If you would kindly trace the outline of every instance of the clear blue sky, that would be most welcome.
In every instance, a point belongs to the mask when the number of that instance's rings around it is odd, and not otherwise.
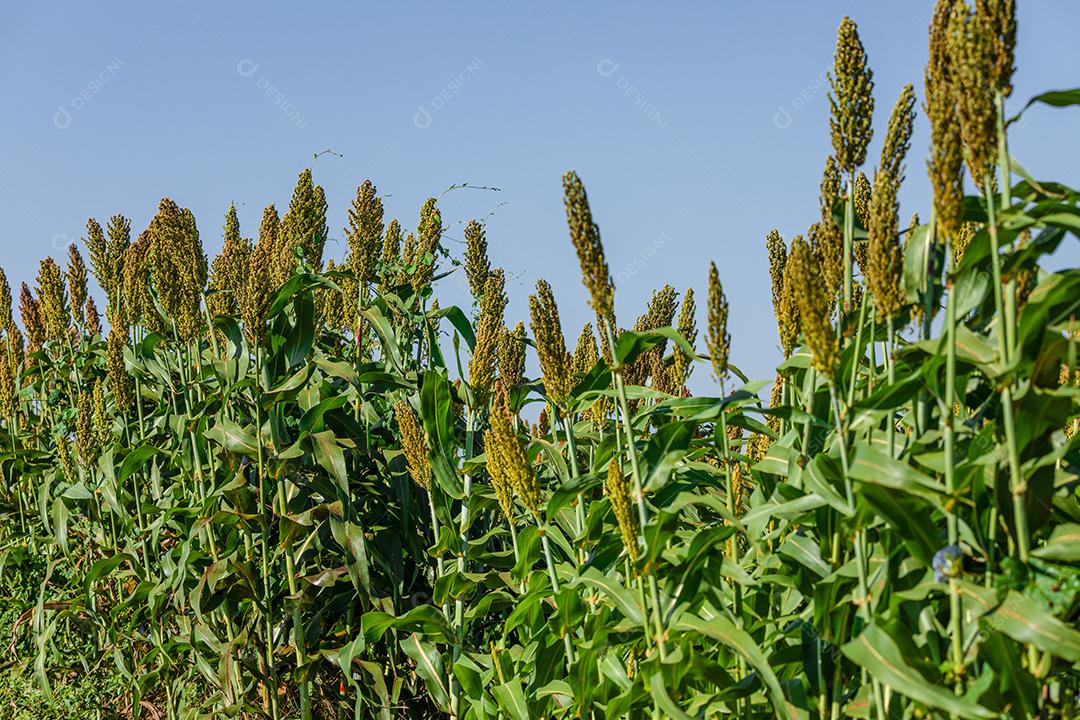
[[[752,3],[479,2],[252,3],[199,1],[10,3],[0,30],[5,127],[0,136],[0,261],[14,286],[33,278],[40,257],[65,254],[67,242],[82,238],[87,217],[124,213],[141,231],[165,194],[194,211],[208,254],[220,248],[223,216],[230,202],[237,203],[244,235],[255,235],[262,206],[272,201],[284,210],[297,174],[319,150],[335,150],[315,163],[315,179],[327,189],[332,238],[340,238],[347,204],[361,180],[371,178],[385,197],[388,214],[414,227],[422,200],[458,182],[497,187],[502,191],[459,190],[441,201],[451,249],[459,253],[462,223],[486,215],[493,262],[510,273],[508,320],[527,317],[526,296],[539,276],[553,282],[570,343],[589,314],[564,219],[559,175],[572,167],[584,178],[617,284],[618,314],[630,326],[654,287],[666,282],[704,294],[707,262],[716,259],[732,308],[733,360],[752,376],[768,378],[779,354],[770,306],[763,238],[775,226],[789,239],[815,220],[820,170],[829,151],[825,73],[831,65],[836,26],[845,13],[857,21],[875,73],[878,132],[870,154],[875,162],[887,115],[904,82],[913,82],[920,96],[931,0],[780,0]],[[1020,0],[1015,105],[1042,90],[1080,85],[1080,5],[1073,0]],[[1013,151],[1036,176],[1080,184],[1076,151],[1080,111],[1036,108],[1013,134]],[[925,173],[926,123],[919,114],[901,216],[928,212]],[[452,278],[443,282],[445,302],[463,298]],[[710,373],[699,366],[692,386],[703,391]],[[1072,242],[1061,260],[1075,265],[1080,256]],[[344,255],[341,242],[327,253]]]

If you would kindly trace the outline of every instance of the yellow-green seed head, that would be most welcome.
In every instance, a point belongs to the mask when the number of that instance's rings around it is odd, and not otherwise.
[[[13,319],[13,301],[11,289],[5,273],[0,267],[0,328],[6,329],[11,326]]]
[[[264,210],[260,226],[258,239],[250,255],[245,289],[242,295],[240,309],[248,344],[254,348],[262,346],[265,336],[267,315],[272,298],[278,288],[274,274],[274,260],[278,255],[277,235],[279,230],[279,220],[275,205],[269,205]]]
[[[384,228],[383,220],[384,212],[382,200],[378,196],[376,188],[370,180],[366,180],[358,187],[356,195],[348,212],[348,225],[345,229],[349,250],[347,265],[359,283],[368,283],[374,279],[376,264],[379,258]]]
[[[905,170],[905,159],[909,149],[915,116],[915,106],[916,100],[912,84],[905,84],[891,114],[881,154],[880,168],[886,171],[896,180],[897,184],[903,184]]]
[[[41,317],[44,327],[46,340],[66,340],[71,322],[66,290],[62,271],[52,258],[49,257],[41,261],[39,268],[37,294],[40,304]]]
[[[98,377],[94,382],[92,395],[93,405],[93,426],[95,438],[99,447],[106,447],[112,443],[111,419],[108,414],[103,382]]]
[[[902,286],[903,254],[899,236],[899,224],[896,195],[898,182],[885,169],[880,169],[875,176],[873,196],[871,200],[867,276],[868,289],[873,293],[876,309],[885,318],[895,317],[904,307],[906,299]]]
[[[250,241],[241,238],[235,206],[230,206],[226,219],[222,250],[212,263],[210,275],[210,286],[214,293],[207,296],[207,303],[211,316],[230,315],[238,314],[243,303],[243,295],[247,287],[252,247]]]
[[[498,344],[498,365],[499,375],[502,383],[508,390],[517,386],[523,381],[526,355],[526,335],[524,323],[519,321],[511,331],[504,325],[501,329]]]
[[[469,363],[469,383],[473,391],[477,403],[482,406],[486,403],[494,383],[498,350],[499,332],[503,329],[504,313],[507,302],[507,298],[504,291],[504,273],[500,268],[490,273],[482,292],[479,312],[476,324],[476,334],[474,351]]]
[[[27,336],[27,352],[32,353],[42,348],[46,338],[46,330],[39,303],[26,283],[22,283],[20,297],[20,317]]]
[[[505,393],[496,392],[496,401],[490,416],[490,432],[486,435],[485,449],[487,456],[487,470],[493,478],[499,475],[500,481],[513,488],[518,499],[535,518],[540,518],[542,503],[540,488],[533,466],[528,462],[525,449],[515,429],[513,416],[505,401]]]
[[[830,221],[812,225],[808,231],[807,236],[808,241],[822,269],[822,281],[829,297],[834,297],[842,286],[844,269],[843,260],[843,231]]]
[[[149,259],[154,289],[167,316],[174,323],[181,340],[191,340],[202,325],[201,303],[207,276],[207,263],[193,215],[186,209],[181,209],[170,198],[163,198],[149,228]]]
[[[87,268],[77,246],[73,243],[69,247],[66,275],[67,287],[71,310],[77,322],[85,328],[86,323],[83,313],[87,297]]]
[[[279,266],[278,272],[282,283],[291,275],[296,265],[294,249],[299,247],[305,262],[318,271],[322,268],[323,251],[328,234],[326,221],[327,205],[323,188],[314,183],[311,168],[306,168],[300,173],[287,211],[281,222],[279,237],[278,260]]]
[[[619,530],[624,547],[631,561],[636,563],[639,556],[639,549],[637,532],[632,518],[630,490],[628,481],[621,468],[617,457],[613,457],[609,463],[606,478],[605,487]]]
[[[590,295],[590,303],[601,326],[606,321],[614,327],[614,287],[608,268],[598,226],[594,222],[584,185],[575,172],[571,171],[563,175],[564,200],[570,236],[578,257],[582,273],[583,282]],[[610,359],[607,349],[604,356]],[[607,336],[602,332],[602,339]]]
[[[1015,70],[1016,18],[1016,0],[975,0],[975,18],[987,40],[987,44],[991,60],[991,76],[995,88],[999,90],[1004,97],[1010,96],[1012,91],[1012,76]]]
[[[80,463],[85,467],[89,467],[94,463],[97,453],[97,439],[94,432],[93,420],[92,397],[91,392],[79,392],[77,403],[77,411],[75,427],[76,449]]]
[[[3,350],[0,354],[0,413],[5,421],[13,417],[18,407],[17,398],[17,382],[16,377],[17,369],[9,360],[9,354]]]
[[[134,386],[132,377],[128,374],[125,363],[124,354],[127,343],[127,330],[119,324],[113,324],[110,328],[107,341],[106,367],[107,371],[107,382],[115,405],[118,412],[123,413],[130,409],[134,401]]]
[[[556,406],[562,406],[572,389],[572,360],[567,351],[559,317],[558,307],[549,284],[542,279],[537,282],[537,293],[529,298],[531,325],[544,382],[545,392],[549,401]]]
[[[93,297],[87,297],[84,308],[83,314],[86,332],[91,337],[99,336],[101,333],[100,316]]]
[[[441,215],[434,198],[429,198],[424,204],[421,209],[414,254],[411,264],[415,264],[415,270],[411,278],[414,291],[419,292],[424,288],[430,285],[434,276],[443,228]]]
[[[963,146],[956,100],[953,90],[954,70],[950,47],[950,21],[954,0],[937,0],[929,35],[929,59],[925,73],[925,110],[930,126],[931,150],[927,165],[933,196],[933,205],[939,241],[955,240],[960,232],[963,209]]]
[[[98,277],[99,283],[106,294],[106,312],[109,318],[118,317],[122,311],[120,306],[122,302],[124,275],[124,264],[127,250],[131,243],[130,238],[130,221],[122,215],[118,214],[111,216],[107,225],[107,252],[102,272],[106,277],[105,281]]]
[[[406,459],[410,475],[415,483],[427,491],[431,488],[431,473],[426,436],[417,416],[408,403],[404,401],[399,401],[394,404],[394,415],[397,420],[401,436],[401,443]]]
[[[696,311],[696,305],[692,288],[687,288],[680,306],[676,329],[693,349],[697,340]],[[692,371],[694,357],[687,353],[677,344],[673,352],[673,358],[670,370],[671,376],[671,393],[676,394],[680,393],[688,380]]]
[[[717,379],[722,383],[727,377],[731,339],[728,330],[728,303],[721,284],[718,271],[714,262],[711,262],[709,271],[708,300],[708,330],[706,340],[714,372]]]
[[[392,265],[401,261],[401,252],[402,232],[400,224],[396,219],[392,219],[387,226],[383,242],[381,258],[381,262],[388,265]]]
[[[793,299],[797,306],[803,335],[812,355],[813,365],[821,374],[830,379],[834,378],[839,365],[839,351],[836,334],[829,320],[831,299],[826,293],[820,282],[821,269],[808,244],[799,236],[793,239],[788,263]]]
[[[854,212],[863,228],[869,228],[869,212],[872,189],[870,181],[864,172],[860,171],[856,177],[854,192]],[[852,249],[854,261],[861,272],[865,274],[865,270],[867,261],[868,243],[860,240],[855,242]]]
[[[471,220],[467,225],[464,232],[466,246],[464,264],[465,272],[472,296],[478,300],[482,297],[490,270],[490,264],[488,256],[488,246],[484,226],[475,220]]]
[[[872,117],[874,108],[873,89],[873,74],[867,63],[867,56],[858,35],[856,24],[846,16],[839,27],[833,70],[829,77],[832,90],[829,96],[831,114],[830,127],[835,157],[841,171],[848,173],[854,172],[865,161],[866,151],[872,137]]]
[[[993,159],[997,149],[996,116],[994,101],[992,46],[983,26],[972,13],[965,0],[956,0],[949,17],[949,50],[953,95],[956,104],[968,170],[979,188],[993,170]]]
[[[833,222],[834,209],[840,198],[842,183],[840,172],[834,157],[830,154],[827,158],[820,185],[820,207],[822,222]]]

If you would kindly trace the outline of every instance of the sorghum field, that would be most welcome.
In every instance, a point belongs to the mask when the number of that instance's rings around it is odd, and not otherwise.
[[[596,320],[583,328],[561,327],[555,288],[538,281],[525,322],[505,317],[504,271],[489,265],[484,223],[468,224],[464,258],[448,254],[436,198],[408,222],[388,219],[374,184],[360,184],[349,212],[347,256],[324,258],[327,198],[308,170],[300,175],[287,210],[268,206],[253,241],[228,208],[221,254],[208,260],[192,213],[165,197],[148,228],[134,232],[123,215],[88,221],[83,251],[41,261],[36,287],[0,291],[0,514],[0,716],[7,718],[798,718],[1080,718],[1080,438],[1080,268],[1046,270],[1044,261],[1080,235],[1080,192],[1029,171],[1008,151],[1016,8],[1010,0],[939,0],[932,15],[924,86],[902,88],[887,118],[854,22],[840,22],[831,81],[831,149],[820,184],[820,215],[803,236],[786,239],[762,227],[771,265],[747,270],[771,281],[778,337],[786,358],[773,377],[751,379],[729,364],[728,302],[715,264],[696,291],[661,285],[638,318],[617,317],[599,217],[574,171],[562,176],[567,225]],[[915,215],[896,201],[905,174],[927,172],[934,191]],[[436,287],[450,272],[466,276],[474,302],[466,307],[439,305]],[[1080,89],[1040,94],[1022,111],[1077,112]],[[928,120],[933,141],[926,158],[908,154],[916,114]],[[689,374],[712,374],[708,396],[689,395]],[[90,275],[108,300],[100,311],[87,293]],[[872,134],[885,133],[881,157],[866,157]],[[541,377],[526,376],[526,358],[535,352]],[[707,326],[694,326],[697,304],[707,309]]]

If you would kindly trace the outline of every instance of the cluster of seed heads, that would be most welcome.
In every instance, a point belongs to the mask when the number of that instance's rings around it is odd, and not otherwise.
[[[426,490],[430,489],[431,483],[431,471],[426,437],[423,429],[414,411],[406,401],[402,400],[395,403],[393,408],[400,432],[401,443],[410,475],[417,485]]]
[[[478,299],[482,297],[490,269],[490,262],[488,256],[488,246],[484,226],[476,220],[471,220],[467,225],[464,232],[466,244],[464,263],[465,272],[472,296]]]
[[[636,563],[639,556],[638,538],[632,517],[629,482],[622,470],[617,456],[611,459],[608,465],[605,487],[620,533],[624,547],[631,561]]]
[[[729,312],[728,303],[721,284],[715,263],[710,263],[708,286],[708,320],[706,342],[709,352],[714,372],[718,380],[723,383],[727,375],[731,340],[727,325]]]
[[[563,175],[564,202],[571,240],[575,248],[581,268],[583,282],[590,296],[590,303],[596,315],[606,358],[611,359],[603,327],[607,324],[614,328],[615,324],[614,301],[614,288],[601,241],[599,228],[594,221],[584,185],[575,172],[571,171]]]
[[[791,286],[792,299],[798,311],[802,333],[811,352],[814,368],[831,381],[834,377],[839,365],[839,352],[836,335],[829,318],[830,300],[820,282],[821,269],[809,246],[801,236],[793,239],[788,261],[788,273],[784,283]]]
[[[504,289],[504,272],[500,269],[495,269],[487,278],[481,298],[479,312],[476,323],[476,333],[474,350],[468,366],[469,384],[475,396],[476,401],[481,407],[485,404],[494,384],[500,331],[504,329],[504,315],[507,299]]]
[[[500,331],[497,350],[499,376],[507,391],[520,385],[523,381],[526,355],[526,336],[524,323],[519,321],[511,331],[504,325]]]

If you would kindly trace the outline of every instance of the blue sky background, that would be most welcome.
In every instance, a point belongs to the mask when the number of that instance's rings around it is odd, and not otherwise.
[[[774,226],[788,239],[816,220],[820,172],[829,149],[826,72],[831,66],[836,27],[845,13],[857,21],[875,73],[878,131],[869,157],[875,162],[889,111],[904,83],[913,82],[920,97],[932,0],[777,0],[757,3],[473,2],[259,3],[165,0],[161,1],[24,3],[8,6],[0,33],[4,102],[0,152],[0,259],[14,288],[34,277],[40,257],[65,255],[67,243],[82,239],[87,218],[126,214],[136,233],[146,226],[163,194],[194,210],[209,255],[221,246],[223,216],[230,202],[238,204],[243,235],[255,235],[262,207],[273,201],[284,211],[298,172],[323,150],[313,169],[330,202],[331,256],[342,257],[345,210],[361,180],[371,177],[384,197],[388,215],[414,227],[422,200],[462,182],[501,190],[453,190],[441,199],[449,249],[460,255],[461,228],[468,219],[487,217],[492,259],[510,274],[508,321],[527,318],[527,296],[539,276],[553,283],[570,343],[590,315],[563,217],[560,175],[573,167],[586,183],[616,283],[620,322],[630,326],[654,288],[666,282],[704,294],[708,260],[716,260],[732,309],[733,361],[754,377],[770,378],[779,353],[770,304],[764,236]],[[1080,4],[1073,0],[1025,0],[1020,2],[1015,107],[1045,89],[1080,86]],[[1080,111],[1035,108],[1012,134],[1013,153],[1038,177],[1080,184]],[[902,199],[902,217],[929,210],[925,173],[926,123],[920,111]],[[443,280],[443,304],[463,300],[462,281]],[[1064,246],[1058,262],[1076,265],[1080,254],[1075,242]],[[698,367],[692,387],[702,391],[710,381],[706,367]]]

